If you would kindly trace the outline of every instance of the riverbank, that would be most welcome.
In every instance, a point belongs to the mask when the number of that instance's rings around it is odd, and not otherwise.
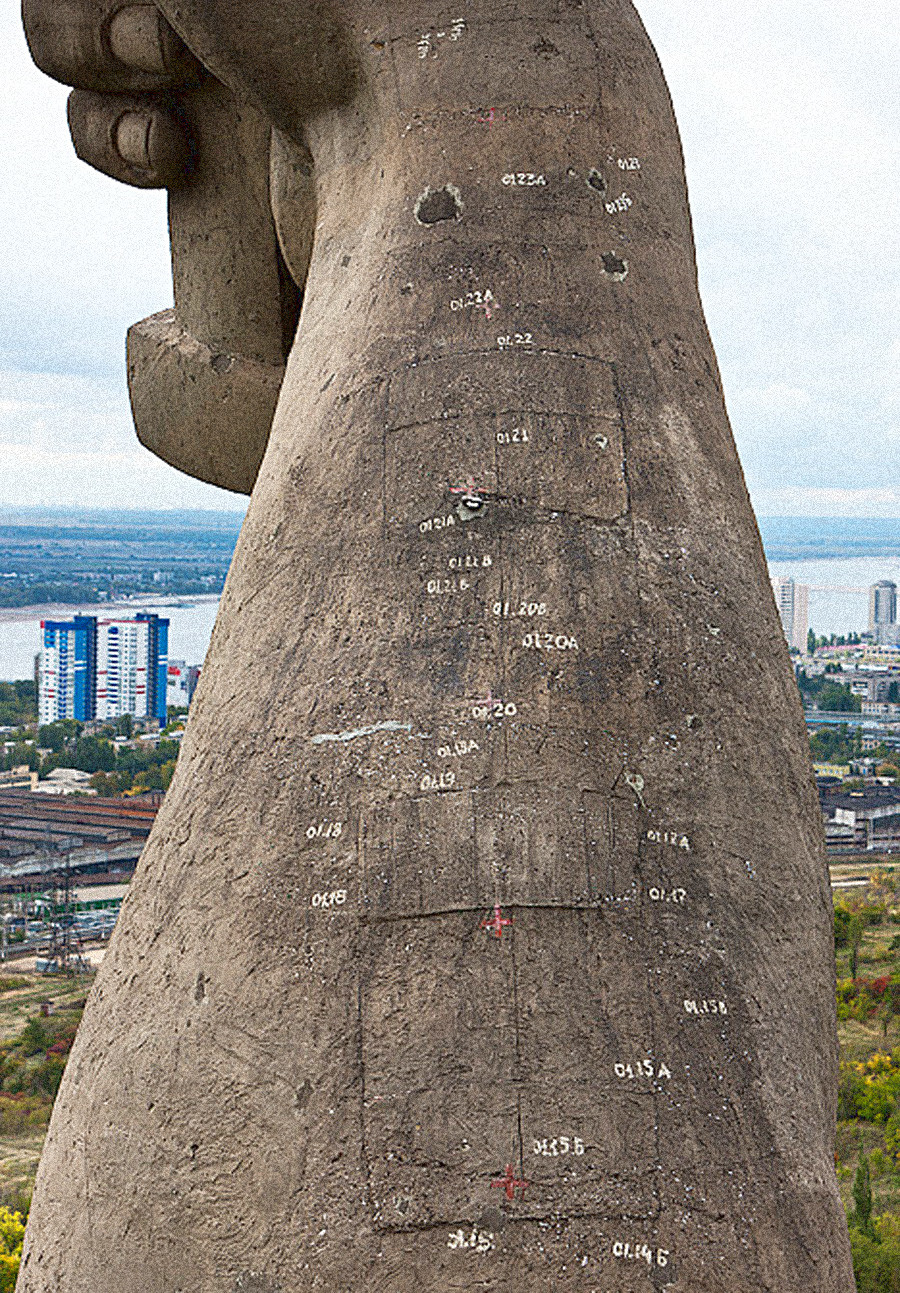
[[[75,614],[95,615],[101,618],[130,618],[142,611],[152,611],[170,620],[168,658],[199,665],[203,662],[218,609],[219,594],[176,595],[160,593],[136,596],[122,600],[89,604],[50,604],[12,608],[0,608],[0,681],[13,681],[33,677],[35,657],[41,649],[40,621],[54,619],[71,619]]]
[[[216,605],[220,599],[220,593],[206,594],[163,595],[157,594],[137,595],[120,600],[95,603],[50,603],[17,607],[0,607],[0,623],[15,623],[27,621],[53,619],[68,619],[75,615],[94,615],[107,618],[125,617],[148,608],[158,612],[166,608],[175,609],[203,605]]]

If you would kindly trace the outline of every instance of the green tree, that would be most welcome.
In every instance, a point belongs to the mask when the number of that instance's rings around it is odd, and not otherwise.
[[[37,688],[35,682],[31,680],[0,682],[0,726],[22,726],[37,722]]]
[[[93,736],[87,736],[79,739],[75,746],[71,762],[74,767],[85,772],[112,771],[116,765],[116,752],[114,746]]]
[[[853,913],[851,919],[848,930],[848,944],[850,949],[849,964],[851,978],[855,980],[858,976],[858,963],[860,946],[862,941],[863,929],[862,921],[857,913]]]
[[[873,1202],[868,1157],[861,1153],[852,1191],[855,1209],[852,1219],[852,1224],[869,1238],[876,1239],[872,1219]]]
[[[861,699],[853,694],[849,687],[829,682],[824,685],[818,695],[818,709],[832,712],[861,712]]]
[[[69,744],[80,736],[83,726],[79,721],[68,719],[53,722],[40,727],[38,733],[38,742],[40,746],[56,753],[62,752]]]
[[[849,945],[851,927],[853,920],[853,912],[845,906],[837,905],[834,910],[834,935],[836,948],[841,948]],[[897,946],[900,947],[900,941]]]
[[[115,725],[117,734],[130,739],[134,733],[134,723],[133,716],[129,713],[125,713],[118,718]]]

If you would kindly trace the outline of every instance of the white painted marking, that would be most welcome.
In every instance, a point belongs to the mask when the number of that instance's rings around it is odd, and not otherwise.
[[[484,1254],[494,1249],[494,1233],[474,1229],[469,1233],[459,1229],[451,1233],[446,1246],[452,1250],[469,1250]]]
[[[333,734],[320,734],[312,737],[311,742],[317,745],[329,742],[336,742],[345,743],[360,737],[376,734],[380,732],[412,732],[412,724],[389,721],[366,727]]]

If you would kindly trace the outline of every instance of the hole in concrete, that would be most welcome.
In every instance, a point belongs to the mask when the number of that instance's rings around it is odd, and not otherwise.
[[[224,374],[230,370],[234,362],[233,356],[221,353],[214,355],[211,361],[211,367],[216,374]]]
[[[551,42],[544,37],[540,37],[542,38],[531,47],[533,52],[538,55],[548,58],[559,55],[559,49]]]
[[[602,197],[606,195],[608,188],[607,184],[602,174],[596,169],[592,168],[588,173],[587,184]]]
[[[470,492],[460,497],[456,508],[457,516],[464,522],[472,520],[483,511],[485,501],[478,493]]]
[[[433,190],[428,186],[417,200],[414,209],[414,215],[417,222],[422,225],[428,226],[444,221],[461,219],[463,207],[460,191],[454,186],[448,184],[442,188]]]
[[[602,259],[603,271],[617,281],[623,281],[627,275],[628,271],[628,262],[611,252],[603,254]]]

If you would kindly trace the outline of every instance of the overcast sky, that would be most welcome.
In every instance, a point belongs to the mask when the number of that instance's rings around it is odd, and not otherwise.
[[[675,0],[636,0],[668,75],[683,136],[705,307],[724,377],[733,426],[758,513],[896,516],[900,510],[900,99],[896,91],[900,51],[898,0]],[[130,323],[172,304],[163,196],[118,185],[75,160],[65,122],[65,90],[38,73],[28,58],[16,7],[7,3],[0,12],[0,239],[0,504],[240,508],[241,498],[188,479],[139,447],[131,426],[124,375],[124,333]]]

